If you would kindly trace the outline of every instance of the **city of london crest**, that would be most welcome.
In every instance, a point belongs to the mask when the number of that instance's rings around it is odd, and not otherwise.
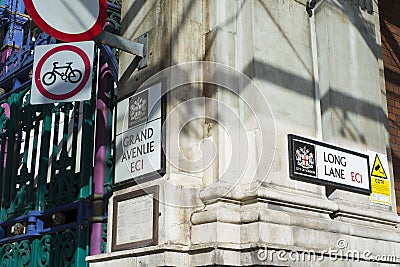
[[[305,146],[303,147],[299,147],[296,151],[296,157],[297,165],[298,165],[305,169],[309,169],[314,167],[314,156],[312,152]]]

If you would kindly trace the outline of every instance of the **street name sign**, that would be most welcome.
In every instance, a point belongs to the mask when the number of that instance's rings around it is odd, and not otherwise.
[[[136,180],[154,174],[162,172],[165,167],[162,145],[163,138],[162,131],[163,116],[162,107],[162,83],[157,83],[147,88],[139,91],[117,103],[116,136],[115,178],[114,182],[118,183],[133,179]]]
[[[293,179],[301,180],[313,183],[328,185],[346,190],[367,194],[371,192],[370,186],[369,163],[369,159],[367,155],[339,147],[298,136],[289,134],[288,136],[289,148],[289,163],[290,177]]]

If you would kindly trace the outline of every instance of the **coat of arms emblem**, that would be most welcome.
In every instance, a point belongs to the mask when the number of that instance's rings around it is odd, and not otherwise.
[[[147,115],[147,100],[143,97],[139,96],[133,103],[130,107],[130,113],[132,117],[132,120],[137,120]]]
[[[148,91],[143,91],[143,92],[136,94],[129,99],[129,109],[128,126],[129,128],[134,127],[146,121],[147,120],[148,112]]]
[[[298,165],[305,169],[309,169],[314,168],[314,156],[312,152],[305,146],[304,147],[300,147],[297,149],[296,150],[296,159],[297,165]]]

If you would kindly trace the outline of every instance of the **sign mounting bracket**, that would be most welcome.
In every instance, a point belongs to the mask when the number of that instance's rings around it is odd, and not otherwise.
[[[138,66],[139,69],[144,68],[147,64],[147,33],[139,37],[139,42],[135,42],[115,34],[113,34],[103,30],[94,38],[95,41],[100,43],[105,44],[123,51],[131,54],[135,56],[134,60],[137,61],[137,57],[141,58],[140,59]]]

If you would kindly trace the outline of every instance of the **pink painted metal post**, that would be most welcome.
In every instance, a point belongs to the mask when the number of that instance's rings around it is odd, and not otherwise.
[[[107,136],[108,118],[107,95],[110,90],[109,85],[109,80],[111,76],[107,63],[101,65],[99,81],[99,85],[97,105],[96,126],[95,156],[93,179],[93,195],[103,195],[104,193],[105,167],[106,163]],[[96,255],[101,253],[102,233],[103,223],[96,222],[92,224],[90,247],[90,255]]]

